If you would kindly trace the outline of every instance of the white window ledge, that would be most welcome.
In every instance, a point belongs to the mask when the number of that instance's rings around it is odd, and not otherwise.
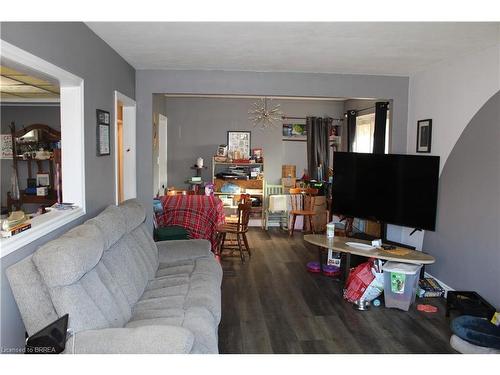
[[[8,238],[0,238],[0,258],[2,258],[24,246],[77,219],[86,213],[80,207],[69,210],[60,211],[52,210],[44,214],[31,219],[31,223],[32,227],[26,231]]]

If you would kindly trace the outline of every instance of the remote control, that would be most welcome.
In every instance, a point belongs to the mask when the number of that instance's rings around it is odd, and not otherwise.
[[[396,247],[392,245],[382,245],[382,247],[385,251],[386,250],[396,249]]]

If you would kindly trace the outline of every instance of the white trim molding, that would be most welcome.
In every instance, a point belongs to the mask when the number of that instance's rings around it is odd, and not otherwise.
[[[53,210],[45,214],[36,217],[31,220],[32,227],[26,231],[9,238],[1,238],[0,241],[1,248],[0,253],[0,258],[4,257],[18,249],[38,239],[84,215],[83,209],[79,207],[71,210],[59,211]]]
[[[57,211],[53,210],[45,214],[32,219],[32,228],[10,238],[1,239],[1,249],[0,253],[2,257],[59,228],[84,215],[86,211],[85,202],[85,163],[84,140],[84,80],[77,76],[51,63],[0,39],[0,50],[2,57],[7,64],[11,63],[16,66],[22,66],[43,76],[58,82],[60,86],[61,133],[62,157],[62,171],[63,201],[73,204],[78,207],[70,211]]]

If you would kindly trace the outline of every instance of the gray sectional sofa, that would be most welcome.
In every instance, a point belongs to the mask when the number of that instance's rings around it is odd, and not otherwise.
[[[222,270],[210,250],[210,242],[203,240],[171,241],[155,243],[144,223],[145,211],[137,201],[129,200],[118,206],[109,206],[101,214],[44,245],[33,254],[8,269],[7,275],[29,336],[68,312],[71,334],[66,345],[65,353],[218,353],[218,326],[221,316],[221,290]]]

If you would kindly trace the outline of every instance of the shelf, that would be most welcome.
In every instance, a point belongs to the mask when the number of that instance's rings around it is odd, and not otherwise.
[[[290,141],[303,142],[307,142],[307,137],[303,136],[283,136],[282,139],[284,141]]]
[[[238,165],[247,166],[258,165],[262,165],[265,163],[255,163],[257,162],[251,163],[242,163],[224,162],[217,162],[213,161],[214,165]]]
[[[52,205],[57,202],[57,199],[54,192],[52,191],[51,190],[47,196],[40,196],[27,194],[23,192],[21,194],[21,200],[23,204],[43,204]]]
[[[25,159],[21,156],[17,155],[16,158],[19,161],[53,161],[54,159],[54,157],[51,157],[47,159],[28,158]]]

